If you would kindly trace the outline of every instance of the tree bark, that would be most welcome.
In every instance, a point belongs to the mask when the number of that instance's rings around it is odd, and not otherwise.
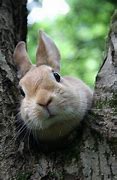
[[[1,35],[0,38],[0,50],[1,48],[0,57],[0,180],[10,180],[14,179],[19,180],[56,180],[117,180],[117,165],[116,161],[117,157],[117,12],[113,15],[111,23],[109,35],[108,34],[107,48],[104,61],[97,75],[92,108],[82,125],[82,132],[78,130],[76,137],[73,142],[64,148],[59,150],[48,152],[43,152],[41,147],[38,147],[37,152],[34,147],[35,145],[33,142],[28,150],[27,145],[28,138],[25,142],[23,139],[17,142],[16,139],[16,127],[15,123],[17,110],[17,105],[20,99],[19,93],[17,87],[17,82],[16,74],[12,59],[12,53],[16,43],[20,40],[25,40],[27,31],[26,22],[26,1],[5,0],[0,2],[0,23],[1,21],[0,30]]]
[[[12,177],[16,177],[16,173],[17,169],[15,166],[15,158],[17,149],[15,143],[15,138],[16,134],[15,129],[15,121],[16,109],[19,99],[19,95],[17,87],[18,81],[17,81],[15,69],[13,64],[12,57],[13,50],[16,44],[19,40],[26,40],[27,26],[27,16],[26,1],[20,0],[14,1],[16,0],[6,0],[2,1],[2,0],[0,2],[0,179],[6,180],[8,179],[12,179]]]

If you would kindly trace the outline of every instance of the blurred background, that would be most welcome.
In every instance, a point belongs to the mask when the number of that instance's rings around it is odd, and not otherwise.
[[[27,41],[28,51],[31,59],[34,64],[35,62],[35,55],[37,46],[38,38],[38,33],[39,29],[43,30],[50,36],[51,36],[54,41],[59,49],[61,54],[61,75],[70,75],[81,78],[85,82],[92,87],[94,86],[95,80],[96,75],[104,57],[104,53],[106,36],[108,32],[109,28],[110,18],[117,6],[117,1],[115,0],[55,0],[28,0],[28,9],[29,13],[28,18],[28,34]]]

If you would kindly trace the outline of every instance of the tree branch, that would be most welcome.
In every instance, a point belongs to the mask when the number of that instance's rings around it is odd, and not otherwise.
[[[92,117],[90,118],[90,122],[91,128],[95,130],[101,134],[109,138],[110,139],[117,138],[117,12],[116,10],[112,18],[110,29],[108,37],[107,46],[106,58],[105,58],[101,67],[96,78],[96,83],[94,95],[94,99],[92,108],[91,113],[92,113]]]

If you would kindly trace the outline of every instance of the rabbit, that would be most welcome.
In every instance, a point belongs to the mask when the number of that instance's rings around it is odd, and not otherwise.
[[[16,45],[13,56],[14,62],[17,69],[18,77],[20,79],[19,84],[23,98],[22,99],[20,109],[21,116],[24,123],[27,127],[29,129],[36,135],[40,141],[47,142],[51,142],[59,140],[64,138],[70,135],[72,131],[76,129],[79,125],[82,120],[91,106],[93,94],[92,90],[81,80],[76,78],[67,76],[63,77],[60,74],[60,55],[59,51],[57,47],[51,38],[43,31],[39,31],[39,44],[37,48],[36,57],[36,65],[32,65],[27,53],[25,42],[21,41]]]

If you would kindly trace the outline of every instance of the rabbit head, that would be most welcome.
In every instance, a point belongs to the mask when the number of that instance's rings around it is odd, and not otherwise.
[[[37,133],[40,139],[49,140],[54,140],[63,137],[67,135],[77,126],[84,115],[86,110],[84,103],[81,103],[81,98],[79,94],[78,90],[81,86],[79,80],[77,86],[76,80],[61,77],[59,73],[60,71],[60,54],[55,44],[48,35],[41,31],[40,32],[40,37],[39,44],[37,49],[36,58],[36,65],[32,65],[30,60],[26,51],[25,44],[24,42],[19,42],[16,47],[14,53],[14,61],[16,65],[18,71],[18,75],[20,79],[19,84],[23,98],[21,102],[21,106],[20,110],[22,119],[27,126],[29,128]],[[81,113],[81,105],[84,108]]]

